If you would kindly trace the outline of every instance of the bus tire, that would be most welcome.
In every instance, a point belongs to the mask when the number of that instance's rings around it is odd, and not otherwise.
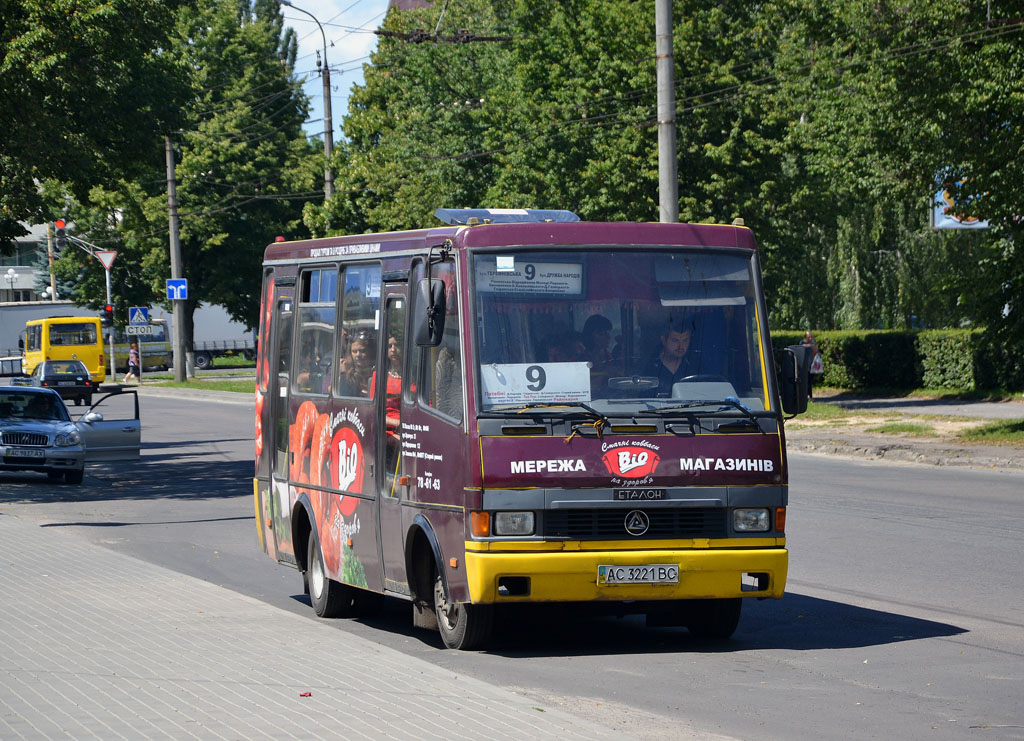
[[[354,613],[354,588],[331,579],[327,575],[319,542],[314,530],[310,533],[307,543],[307,570],[305,577],[308,583],[310,600],[317,616],[324,618],[348,617]]]
[[[722,640],[730,638],[737,629],[742,609],[742,598],[727,598],[725,599],[700,599],[687,601],[685,605],[686,615],[685,624],[692,636],[702,639]]]
[[[448,648],[460,650],[471,650],[483,647],[489,642],[493,628],[493,608],[489,605],[473,605],[466,603],[456,603],[449,600],[440,573],[435,572],[434,587],[434,607],[440,634],[444,645]]]
[[[204,352],[196,352],[194,356],[194,364],[197,369],[204,370],[213,366],[213,358],[211,354]]]

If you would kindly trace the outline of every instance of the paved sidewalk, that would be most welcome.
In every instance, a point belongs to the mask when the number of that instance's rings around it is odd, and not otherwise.
[[[383,739],[594,739],[623,735],[467,676],[463,676],[217,586],[16,519],[0,512],[0,739]]]

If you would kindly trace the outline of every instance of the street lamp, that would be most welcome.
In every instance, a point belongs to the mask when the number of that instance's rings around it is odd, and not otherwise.
[[[333,131],[329,67],[327,57],[327,48],[326,37],[322,26],[316,17],[311,13],[294,5],[290,0],[276,0],[281,4],[303,13],[312,18],[320,30],[323,42],[323,64],[321,73],[323,86],[324,126],[324,151],[326,160],[325,169],[325,182],[324,187],[325,197],[330,198],[334,193],[333,175],[330,169],[330,160],[333,148]]]
[[[48,286],[43,290],[42,294],[47,300],[51,300],[56,301],[58,298],[57,291],[50,286]]]
[[[14,301],[14,285],[19,277],[19,275],[13,268],[9,268],[6,273],[5,277],[9,284],[11,295],[11,300]]]

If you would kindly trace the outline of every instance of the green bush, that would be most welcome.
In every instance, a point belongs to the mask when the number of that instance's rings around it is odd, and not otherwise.
[[[911,331],[868,330],[850,331],[813,331],[822,353],[825,369],[822,385],[857,390],[876,388],[902,389],[935,388],[966,390],[988,389],[1000,386],[1008,376],[1000,371],[1006,359],[986,343],[984,331],[975,330],[933,330]],[[776,349],[801,343],[803,332],[782,330],[772,333],[772,345]]]

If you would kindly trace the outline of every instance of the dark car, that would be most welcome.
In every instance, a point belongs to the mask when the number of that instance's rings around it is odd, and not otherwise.
[[[63,478],[70,484],[82,483],[85,462],[138,460],[141,446],[141,427],[137,392],[133,391],[119,391],[104,396],[76,422],[72,420],[68,409],[60,395],[51,389],[16,386],[0,386],[0,473],[33,471],[47,474],[51,480]]]
[[[38,364],[31,375],[31,385],[36,386],[50,388],[56,391],[65,399],[74,399],[76,405],[86,404],[91,405],[92,395],[96,388],[91,379],[90,373],[83,362],[78,360],[47,360]]]

